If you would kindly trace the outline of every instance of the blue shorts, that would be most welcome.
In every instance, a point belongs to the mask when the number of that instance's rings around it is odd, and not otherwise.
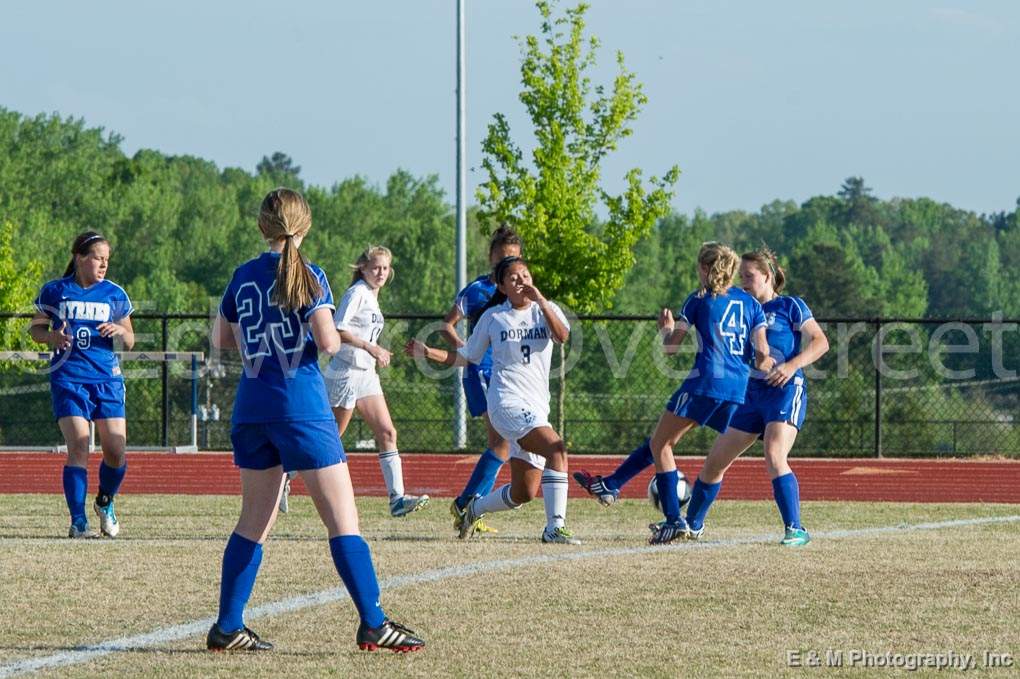
[[[797,376],[792,379],[782,388],[772,387],[762,380],[754,379],[749,381],[745,404],[740,407],[730,422],[730,426],[741,431],[757,434],[763,439],[766,426],[772,422],[781,422],[788,423],[800,430],[804,422],[808,400],[806,385],[803,377]]]
[[[690,394],[681,387],[671,397],[665,407],[675,415],[696,421],[699,426],[707,426],[720,433],[724,433],[739,405],[735,402],[715,399],[703,396]]]
[[[290,421],[263,423],[241,423],[232,425],[231,436],[235,465],[241,468],[260,470],[282,465],[285,472],[324,468],[347,460],[340,438],[336,421],[330,420]]]
[[[69,416],[81,417],[89,421],[125,417],[125,390],[123,380],[118,379],[100,383],[80,383],[51,380],[51,392],[53,412],[56,419]]]
[[[473,364],[469,364],[465,369],[462,381],[468,409],[472,417],[479,417],[487,412],[487,403],[486,394],[491,372],[488,368],[484,370]]]

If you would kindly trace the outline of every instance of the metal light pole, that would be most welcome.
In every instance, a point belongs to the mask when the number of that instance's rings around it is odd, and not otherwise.
[[[467,283],[466,258],[466,141],[465,50],[465,0],[457,0],[457,78],[456,97],[457,101],[456,164],[456,258],[455,267],[456,291],[463,289]],[[456,372],[456,382],[454,386],[454,447],[458,449],[466,447],[466,407],[464,394],[460,384],[464,369],[458,368]]]

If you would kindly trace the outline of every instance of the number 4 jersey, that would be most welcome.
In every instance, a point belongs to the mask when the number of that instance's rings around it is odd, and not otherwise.
[[[66,322],[65,332],[72,337],[71,350],[55,354],[51,362],[51,379],[74,383],[99,383],[123,379],[117,358],[113,350],[113,339],[100,336],[98,326],[107,322],[117,322],[130,315],[133,307],[124,289],[109,280],[102,280],[86,288],[79,286],[73,275],[48,282],[42,288],[35,302],[36,309],[48,316],[54,329],[58,329]]]
[[[232,422],[236,424],[267,422],[332,419],[322,375],[318,363],[318,351],[307,324],[312,313],[321,308],[334,310],[332,293],[326,275],[314,263],[307,266],[320,284],[320,293],[309,305],[288,313],[272,303],[279,253],[267,252],[236,269],[221,301],[220,313],[229,323],[238,325],[239,336],[238,340],[244,363],[233,409]]]
[[[544,314],[538,304],[534,302],[526,309],[514,309],[508,301],[484,311],[466,344],[458,352],[469,362],[476,363],[482,359],[490,345],[492,349],[492,377],[489,383],[487,398],[489,411],[515,404],[547,415],[549,411],[549,376],[553,342]],[[568,330],[569,325],[561,309],[554,302],[549,302],[550,308]]]
[[[678,320],[696,328],[699,345],[694,366],[684,383],[683,388],[688,393],[714,399],[743,403],[754,352],[750,340],[751,333],[766,322],[762,307],[754,297],[736,287],[730,287],[725,294],[691,293],[678,314]]]

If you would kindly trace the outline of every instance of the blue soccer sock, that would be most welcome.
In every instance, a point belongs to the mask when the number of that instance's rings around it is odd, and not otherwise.
[[[633,450],[629,455],[617,468],[613,473],[602,480],[610,490],[618,490],[645,469],[654,463],[649,439],[645,439],[643,443]]]
[[[803,528],[800,521],[800,509],[799,486],[798,481],[793,471],[772,479],[773,494],[785,527]]]
[[[99,465],[99,495],[111,498],[117,494],[125,475],[127,466],[126,462],[120,467],[115,468],[107,466],[104,460]]]
[[[680,509],[679,498],[677,492],[677,487],[679,475],[676,469],[668,472],[661,472],[656,474],[657,485],[661,506],[667,522],[674,523],[680,520]]]
[[[691,497],[687,511],[687,521],[690,527],[695,530],[703,528],[704,520],[721,487],[721,482],[710,484],[703,483],[698,477],[691,492]]]
[[[456,499],[458,508],[463,510],[472,497],[477,495],[482,496],[486,495],[492,490],[499,471],[504,462],[490,449],[486,449],[480,457],[463,491]]]
[[[80,521],[87,521],[85,506],[87,491],[87,484],[88,472],[86,468],[64,465],[63,470],[63,488],[72,523]]]
[[[222,631],[228,633],[235,632],[243,627],[243,612],[252,591],[262,558],[262,545],[243,537],[235,532],[229,537],[224,553],[222,565],[219,610],[217,624]]]
[[[370,547],[360,535],[341,535],[329,539],[330,550],[337,570],[358,611],[361,621],[369,627],[376,628],[383,624],[386,618],[379,602],[380,591],[371,557]]]

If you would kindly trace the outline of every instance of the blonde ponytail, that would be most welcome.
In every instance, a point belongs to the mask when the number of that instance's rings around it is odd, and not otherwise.
[[[723,294],[731,287],[733,279],[738,269],[740,260],[737,254],[729,247],[720,243],[711,242],[703,245],[698,254],[698,264],[707,270],[705,290],[714,294]]]
[[[321,293],[321,286],[309,268],[306,260],[294,242],[294,238],[306,236],[311,227],[311,209],[301,193],[285,188],[278,188],[266,195],[262,203],[257,223],[266,239],[272,241],[285,240],[283,251],[277,269],[272,302],[288,313],[308,305]]]

